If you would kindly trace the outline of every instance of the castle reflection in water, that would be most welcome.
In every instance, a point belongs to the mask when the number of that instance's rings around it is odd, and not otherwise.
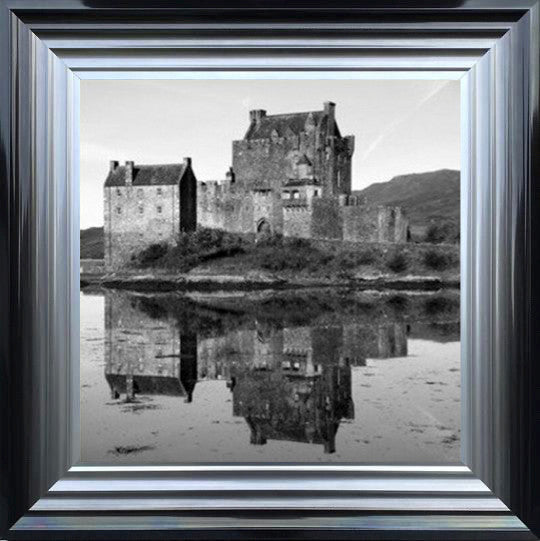
[[[366,365],[366,359],[403,357],[407,355],[407,326],[406,322],[386,321],[367,325],[336,319],[336,323],[302,325],[278,324],[254,317],[245,320],[243,324],[227,326],[227,316],[214,311],[209,318],[195,321],[187,315],[179,317],[156,302],[124,293],[108,291],[105,296],[105,375],[113,398],[132,402],[139,395],[176,395],[196,407],[196,383],[205,380],[225,380],[232,394],[232,415],[245,418],[251,432],[251,444],[261,445],[270,440],[284,440],[322,445],[327,453],[335,452],[335,438],[341,420],[354,418],[351,384],[351,367]],[[178,297],[176,303],[184,302]]]

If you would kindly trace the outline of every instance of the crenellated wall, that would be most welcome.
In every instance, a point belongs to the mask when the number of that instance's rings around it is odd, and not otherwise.
[[[292,201],[285,201],[283,207],[283,235],[287,237],[306,238],[311,238],[312,234],[312,217],[313,215],[311,206],[304,202],[298,202],[290,200]]]
[[[247,197],[245,192],[237,187],[231,187],[226,184],[214,181],[199,182],[197,186],[197,217],[199,226],[213,228],[217,228],[232,232],[243,233],[253,232],[253,198]]]
[[[293,199],[282,199],[275,190],[257,189],[246,191],[240,187],[212,181],[198,184],[197,207],[198,222],[200,226],[221,229],[231,232],[242,233],[257,233],[263,220],[269,223],[271,232],[289,237],[351,241],[354,242],[383,242],[400,243],[407,242],[408,221],[399,207],[371,206],[353,196],[342,194],[332,197],[316,197]]]

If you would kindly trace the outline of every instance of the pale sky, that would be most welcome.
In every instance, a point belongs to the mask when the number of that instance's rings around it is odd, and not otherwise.
[[[249,125],[249,109],[266,109],[268,114],[322,110],[324,101],[336,102],[336,118],[342,135],[355,135],[356,142],[352,168],[353,189],[361,189],[375,182],[387,181],[397,175],[447,168],[460,169],[460,81],[432,80],[230,80],[81,80],[81,186],[80,229],[103,225],[103,183],[107,174],[110,160],[134,160],[136,164],[176,163],[189,156],[193,159],[193,169],[198,180],[222,180],[232,160],[232,141],[243,137]]]

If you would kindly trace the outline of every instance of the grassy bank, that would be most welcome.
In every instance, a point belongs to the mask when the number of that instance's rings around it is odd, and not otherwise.
[[[132,269],[173,273],[198,273],[210,276],[218,274],[225,275],[243,275],[260,272],[279,276],[284,279],[305,277],[327,279],[353,279],[365,276],[391,275],[404,277],[408,275],[423,276],[436,276],[443,279],[459,276],[459,247],[455,245],[410,244],[396,245],[384,243],[353,243],[287,238],[275,236],[257,242],[251,237],[210,229],[200,229],[195,232],[182,234],[177,245],[172,247],[165,244],[154,244],[133,257],[131,264]]]

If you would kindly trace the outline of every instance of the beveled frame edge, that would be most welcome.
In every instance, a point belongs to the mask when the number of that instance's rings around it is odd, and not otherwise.
[[[81,512],[80,489],[89,491],[87,501],[104,502],[102,489],[83,488],[82,484],[99,482],[100,472],[74,467],[64,476],[76,456],[75,447],[65,448],[74,427],[61,418],[78,375],[69,365],[78,338],[62,334],[72,316],[64,307],[71,306],[65,280],[69,275],[71,292],[78,291],[78,273],[70,266],[79,259],[68,230],[79,222],[71,204],[77,194],[69,192],[78,165],[68,150],[76,139],[76,117],[69,119],[62,115],[78,114],[72,104],[77,102],[77,55],[53,53],[37,35],[43,30],[33,10],[20,12],[34,21],[22,21],[10,11],[14,5],[35,7],[39,2],[8,2],[0,12],[3,39],[16,37],[15,47],[2,48],[2,65],[9,67],[11,77],[0,81],[0,103],[10,105],[10,116],[3,107],[1,120],[2,170],[8,182],[2,185],[2,230],[10,233],[1,239],[7,265],[0,265],[6,295],[7,333],[2,334],[3,406],[3,433],[12,435],[10,444],[2,446],[2,466],[9,472],[2,493],[8,515],[1,518],[10,527],[39,497],[38,508],[22,518],[9,534],[9,538],[74,538],[74,528],[85,527],[88,538],[119,538],[132,528],[129,538],[174,538],[180,528],[184,537],[243,537],[243,528],[256,528],[256,537],[292,537],[302,528],[304,537],[366,537],[419,537],[414,528],[422,530],[421,537],[497,537],[530,538],[530,534],[502,510],[466,468],[428,470],[386,471],[402,487],[395,492],[401,505],[381,516],[364,501],[377,502],[372,470],[359,467],[279,467],[287,476],[290,505],[283,505],[284,497],[273,500],[281,529],[260,508],[273,505],[267,489],[277,477],[272,469],[253,478],[254,467],[244,471],[244,481],[258,484],[254,492],[237,490],[241,467],[218,467],[208,479],[220,485],[214,492],[186,490],[185,480],[194,476],[194,468],[176,468],[173,512],[156,527],[155,513],[168,507],[148,506],[146,519],[129,512],[106,520],[95,512]],[[539,296],[530,279],[538,265],[538,250],[534,251],[530,236],[540,230],[531,204],[538,192],[538,134],[538,6],[537,2],[471,2],[447,11],[465,17],[477,9],[509,10],[505,31],[485,53],[468,71],[465,98],[473,115],[468,122],[473,161],[469,164],[469,190],[463,204],[471,221],[463,247],[470,287],[462,293],[471,300],[462,320],[474,324],[470,334],[485,340],[465,341],[464,349],[473,359],[486,352],[481,365],[468,366],[467,383],[482,385],[484,390],[470,397],[469,410],[477,413],[466,430],[477,435],[465,452],[465,463],[533,529],[537,529],[538,488],[527,481],[536,466],[531,459],[538,448],[533,397],[539,374],[532,364],[532,346],[538,346],[530,300]],[[444,500],[426,516],[411,515],[405,501],[434,502],[441,493]],[[155,472],[132,476],[128,470],[116,469],[116,478],[142,484],[156,479]],[[112,510],[129,500],[124,490],[113,489],[114,498],[99,510]],[[457,487],[450,498],[447,490],[425,490],[425,486],[442,478]],[[19,404],[12,390],[25,389],[28,381],[33,382],[28,404]],[[41,10],[70,7],[91,10],[74,0],[39,6]],[[23,338],[28,329],[41,329],[37,343]],[[335,487],[337,482],[350,485],[348,502]],[[185,503],[209,501],[206,513]],[[408,481],[423,481],[423,489],[403,489]],[[140,501],[150,493],[127,488]],[[260,506],[250,509],[248,503],[257,493]],[[499,391],[507,400],[502,406],[493,399]],[[509,270],[496,265],[497,261],[513,262]],[[31,416],[36,407],[46,413],[43,418]],[[184,507],[178,507],[179,488],[184,495]],[[58,262],[64,262],[65,275],[58,271]],[[516,387],[522,390],[517,399],[511,394]],[[297,505],[309,493],[308,505]],[[489,129],[482,129],[484,120],[492,121]],[[63,475],[63,480],[49,491],[49,487]],[[45,97],[52,100],[33,109]],[[21,361],[15,370],[9,359]],[[508,359],[521,359],[510,367]],[[434,9],[445,2],[431,2]],[[476,511],[463,515],[465,507]],[[46,87],[45,95],[35,91]],[[216,501],[227,502],[222,509]],[[44,27],[53,25],[49,17]],[[41,357],[48,361],[35,365]],[[487,419],[479,413],[488,410]]]

